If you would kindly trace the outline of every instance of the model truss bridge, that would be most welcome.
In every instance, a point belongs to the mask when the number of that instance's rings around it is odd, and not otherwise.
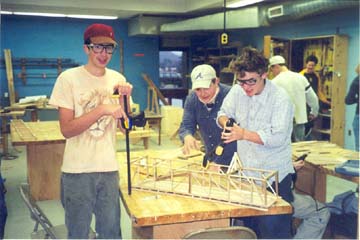
[[[241,205],[262,210],[266,210],[274,204],[278,198],[278,175],[277,171],[273,171],[249,168],[244,168],[236,152],[229,166],[221,165],[210,165],[209,169],[204,169],[200,161],[196,161],[167,158],[151,157],[151,154],[136,157],[131,160],[131,176],[132,188],[144,191],[177,195],[193,198],[237,205]],[[271,186],[272,181],[275,181],[275,190]],[[268,187],[271,191],[266,191]]]

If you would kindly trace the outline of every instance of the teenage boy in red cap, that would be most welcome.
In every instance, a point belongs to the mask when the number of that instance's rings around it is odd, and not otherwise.
[[[116,47],[116,43],[112,27],[102,24],[92,24],[85,30],[83,50],[88,57],[87,64],[67,70],[60,74],[56,82],[49,102],[58,108],[61,132],[66,139],[66,143],[62,167],[61,184],[61,199],[65,212],[65,221],[68,231],[68,238],[87,239],[93,214],[95,215],[97,238],[117,239],[121,237],[120,223],[119,192],[118,184],[119,180],[115,146],[116,141],[115,134],[119,118],[126,118],[123,102],[111,97],[115,89],[122,95],[130,97],[132,90],[132,85],[126,82],[125,77],[116,71],[106,68]]]

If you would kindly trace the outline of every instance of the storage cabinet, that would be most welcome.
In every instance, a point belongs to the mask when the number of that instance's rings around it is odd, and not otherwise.
[[[194,67],[201,64],[208,64],[214,67],[217,73],[220,78],[221,82],[232,85],[233,79],[233,75],[228,67],[230,62],[238,56],[241,49],[241,45],[238,41],[230,44],[226,46],[209,48],[199,47],[195,49],[192,53],[191,60],[193,68]]]
[[[269,58],[274,55],[282,55],[287,61],[290,71],[300,72],[305,66],[305,60],[310,55],[315,55],[319,61],[315,69],[316,72],[320,77],[321,86],[319,90],[323,92],[328,100],[331,101],[331,108],[321,107],[318,118],[314,121],[313,133],[317,140],[328,140],[341,146],[344,146],[345,112],[345,106],[344,101],[346,93],[346,84],[347,72],[346,72],[348,53],[348,40],[347,36],[341,35],[330,35],[328,36],[323,36],[307,38],[291,39],[287,39],[268,36],[264,36],[264,55]]]

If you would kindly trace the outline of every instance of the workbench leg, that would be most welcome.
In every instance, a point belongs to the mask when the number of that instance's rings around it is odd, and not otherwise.
[[[148,149],[149,145],[149,137],[144,137],[143,140],[144,148],[147,149]]]
[[[34,122],[38,121],[38,114],[37,109],[33,109],[32,111],[31,109],[31,121]]]
[[[7,117],[2,117],[2,127],[1,125],[2,141],[3,155],[2,159],[5,160],[12,160],[17,158],[19,156],[11,155],[9,152],[9,144],[8,142],[9,138],[9,133],[7,127]]]
[[[161,145],[161,117],[160,120],[158,122],[159,133],[158,140],[158,145]]]

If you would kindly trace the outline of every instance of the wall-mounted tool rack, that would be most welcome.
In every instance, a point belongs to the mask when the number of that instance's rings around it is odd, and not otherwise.
[[[34,58],[21,57],[17,58],[12,58],[12,63],[13,69],[19,69],[20,71],[14,75],[19,79],[21,79],[23,86],[27,84],[28,79],[33,78],[41,79],[52,78],[56,78],[65,68],[69,68],[79,66],[79,64],[68,58]],[[4,59],[0,59],[1,67],[5,66]],[[53,71],[55,68],[56,72]]]

